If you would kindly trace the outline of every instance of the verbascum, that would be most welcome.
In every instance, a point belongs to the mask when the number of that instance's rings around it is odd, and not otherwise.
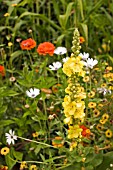
[[[63,71],[68,77],[68,86],[65,90],[65,91],[67,94],[64,98],[64,102],[62,103],[64,110],[65,117],[64,122],[66,124],[68,124],[68,138],[71,139],[76,142],[81,138],[81,134],[82,130],[79,125],[80,121],[84,120],[85,112],[84,114],[85,104],[84,99],[86,98],[86,94],[84,89],[85,88],[81,86],[81,79],[85,76],[85,72],[83,69],[84,64],[79,55],[81,47],[80,44],[80,37],[77,27],[74,32],[74,34],[72,44],[72,52],[70,58],[64,63],[63,67]]]

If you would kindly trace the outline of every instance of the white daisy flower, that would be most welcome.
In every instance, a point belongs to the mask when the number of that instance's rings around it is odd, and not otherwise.
[[[36,88],[32,89],[33,88],[29,88],[31,89],[26,91],[27,96],[31,98],[35,98],[36,96],[40,94],[40,90]]]
[[[88,58],[85,63],[85,60],[84,62],[84,66],[85,64],[86,68],[90,68],[93,69],[93,67],[99,62],[97,60],[93,60],[93,58]]]
[[[11,130],[13,129],[9,130],[9,133],[5,133],[6,138],[6,142],[10,145],[11,143],[14,144],[15,142],[16,139],[17,141],[17,136],[16,136],[14,131]]]
[[[62,61],[65,63],[69,58],[70,57],[65,57],[67,58],[63,58]]]
[[[64,47],[58,47],[54,50],[54,54],[61,55],[65,54],[66,52],[67,54],[67,49]]]
[[[99,93],[103,93],[103,95],[106,95],[106,93],[110,93],[111,95],[111,90],[105,89],[107,88],[101,87],[103,88],[97,88],[97,90]]]
[[[80,53],[79,56],[82,57],[83,60],[87,60],[89,57],[89,53],[84,53],[86,52],[82,53],[84,54]]]
[[[57,70],[62,67],[62,65],[58,60],[57,62],[53,62],[53,65],[49,65],[49,67],[50,69],[55,71],[56,70]]]

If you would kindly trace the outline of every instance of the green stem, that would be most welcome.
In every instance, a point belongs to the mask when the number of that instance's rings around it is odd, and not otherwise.
[[[29,57],[31,65],[33,65],[32,57],[31,56],[28,50],[27,50]]]
[[[16,136],[20,139],[21,139],[31,142],[43,145],[50,147],[55,148],[54,146],[44,143],[33,140],[22,137]]]

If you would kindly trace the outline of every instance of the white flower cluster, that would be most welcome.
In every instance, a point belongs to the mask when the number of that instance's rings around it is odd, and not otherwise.
[[[99,62],[95,59],[91,58],[89,58],[89,53],[85,53],[85,51],[83,54],[81,53],[78,55],[81,56],[82,60],[83,60],[84,64],[86,67],[87,68],[93,69],[93,67]]]

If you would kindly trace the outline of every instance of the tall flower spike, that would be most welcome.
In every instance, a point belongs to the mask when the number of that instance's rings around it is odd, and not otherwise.
[[[70,58],[64,63],[63,68],[63,72],[69,77],[68,82],[68,86],[65,90],[65,91],[67,94],[64,99],[64,102],[62,103],[64,110],[65,117],[64,122],[66,124],[68,124],[68,138],[73,140],[73,139],[77,142],[80,137],[81,139],[83,129],[81,128],[79,124],[80,120],[83,120],[85,115],[84,111],[85,107],[85,102],[83,101],[86,96],[84,89],[81,85],[80,83],[81,81],[81,77],[84,77],[85,73],[84,69],[83,71],[84,62],[80,59],[83,57],[79,56],[79,55],[81,47],[80,44],[80,37],[77,27],[74,32],[74,34],[72,44],[72,53]]]
[[[73,45],[71,49],[72,49],[72,53],[73,52],[75,56],[78,56],[79,53],[81,48],[80,43],[80,36],[79,32],[77,28],[75,28],[73,39],[72,44]]]

